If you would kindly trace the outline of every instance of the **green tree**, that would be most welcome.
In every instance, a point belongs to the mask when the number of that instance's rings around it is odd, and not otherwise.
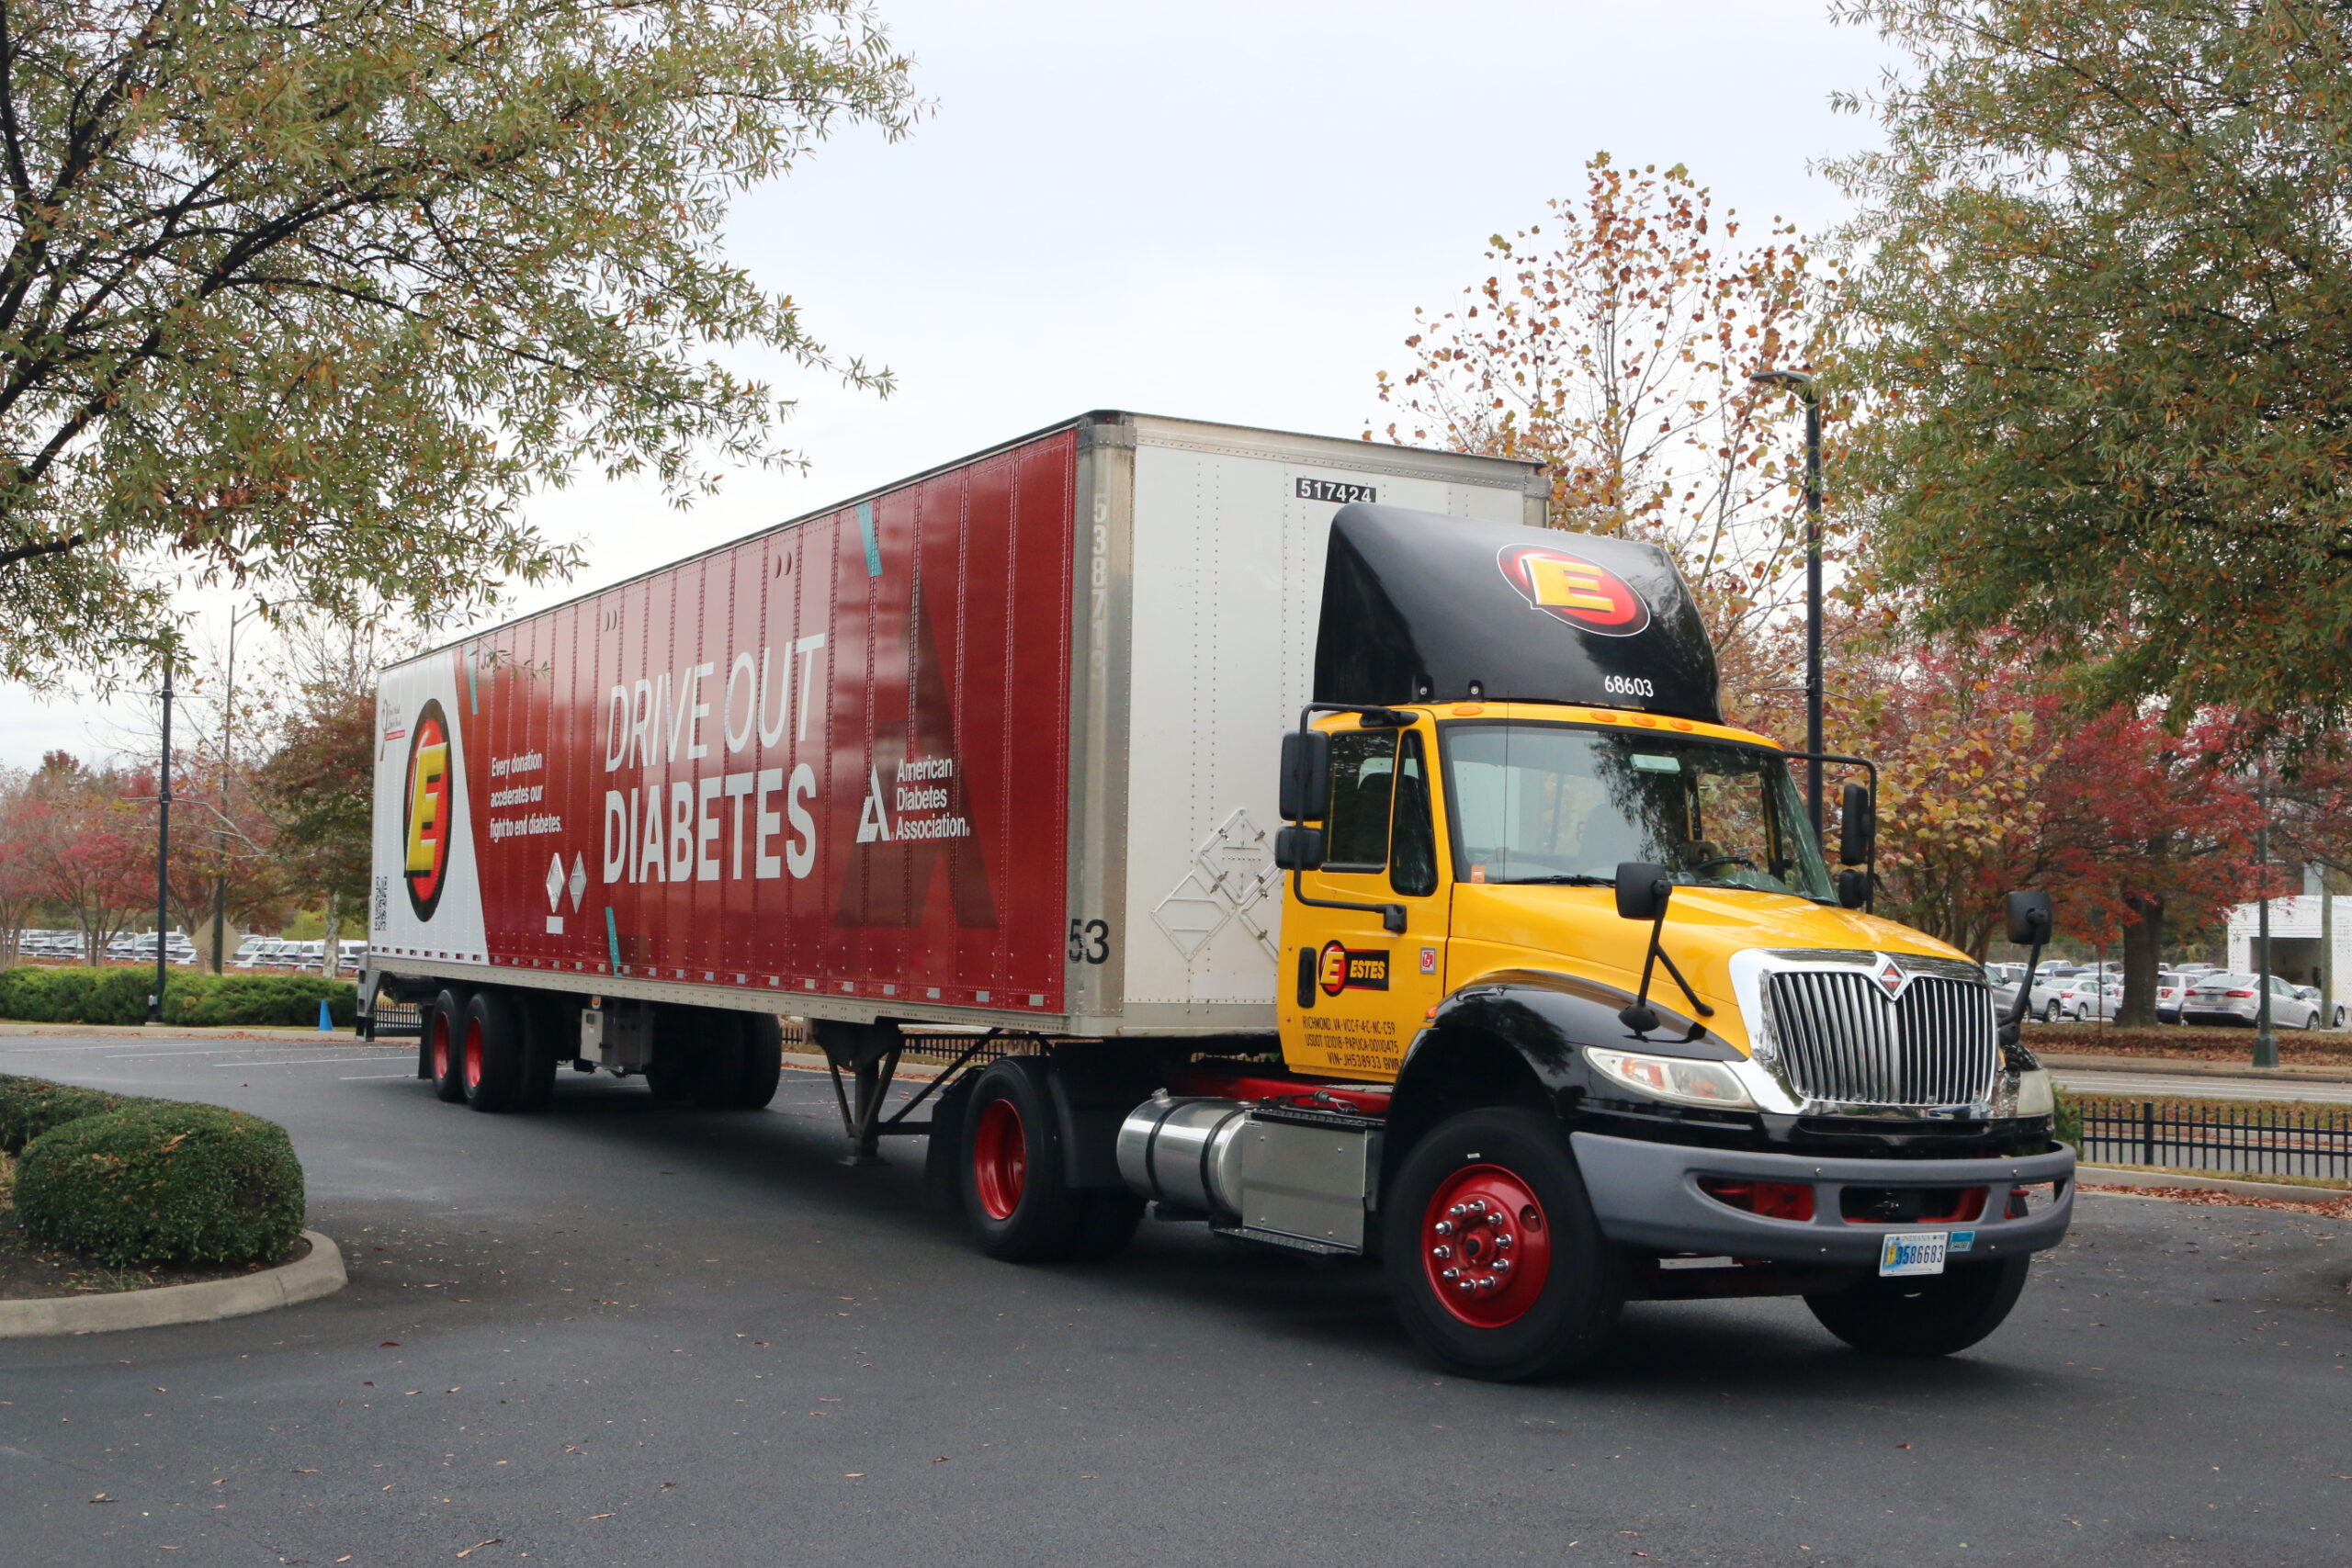
[[[2345,716],[2344,651],[2352,624],[2352,252],[2343,217],[2352,207],[2352,8],[2321,0],[1850,0],[1837,16],[1880,30],[1909,57],[1873,96],[1849,102],[1883,124],[1884,150],[1831,165],[1863,210],[1849,234],[1863,257],[1849,300],[1871,331],[1862,378],[1883,400],[1868,466],[1884,565],[1924,594],[1923,631],[2004,631],[2079,669],[2098,705],[2159,696],[2177,726],[2202,708],[2235,707],[2308,739]]]
[[[794,304],[724,258],[718,238],[733,196],[787,169],[838,123],[866,122],[895,137],[911,123],[906,62],[859,0],[0,0],[0,675],[40,683],[133,658],[130,639],[164,618],[169,583],[236,582],[352,620],[390,605],[419,613],[479,611],[505,580],[539,581],[573,564],[516,511],[527,488],[562,484],[583,463],[611,476],[650,472],[680,502],[709,484],[699,457],[775,461],[775,426],[790,404],[707,357],[715,346],[750,346],[884,390],[888,378],[811,341]]]

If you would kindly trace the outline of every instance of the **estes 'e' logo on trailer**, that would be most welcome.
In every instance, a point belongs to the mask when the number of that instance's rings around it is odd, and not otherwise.
[[[1324,994],[1335,997],[1351,988],[1385,991],[1388,987],[1389,953],[1383,950],[1351,950],[1334,940],[1321,949],[1318,957],[1318,980]]]
[[[1634,636],[1647,628],[1652,615],[1645,602],[1633,587],[1614,572],[1572,554],[1541,546],[1508,546],[1498,553],[1498,564],[1504,576],[1532,606],[1582,630],[1614,637]]]
[[[452,774],[454,745],[441,705],[430,700],[424,705],[412,727],[404,791],[403,829],[405,888],[413,909],[419,919],[429,919],[435,912],[447,876],[454,804]]]

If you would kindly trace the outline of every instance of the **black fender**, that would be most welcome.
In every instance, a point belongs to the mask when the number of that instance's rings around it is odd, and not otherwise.
[[[1633,993],[1572,974],[1517,969],[1481,977],[1447,997],[1409,1046],[1395,1084],[1383,1160],[1392,1169],[1428,1127],[1460,1111],[1495,1104],[1515,1104],[1567,1115],[1594,1085],[1583,1047],[1598,1046],[1715,1061],[1744,1061],[1744,1054],[1688,1015],[1670,1009],[1654,990],[1649,1002],[1660,1019],[1659,1028],[1637,1034],[1617,1015],[1634,999]]]

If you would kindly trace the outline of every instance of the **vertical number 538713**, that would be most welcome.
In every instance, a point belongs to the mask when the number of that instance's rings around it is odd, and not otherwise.
[[[1109,927],[1105,920],[1099,919],[1088,920],[1074,918],[1069,921],[1068,953],[1069,962],[1098,965],[1106,963],[1109,955]]]

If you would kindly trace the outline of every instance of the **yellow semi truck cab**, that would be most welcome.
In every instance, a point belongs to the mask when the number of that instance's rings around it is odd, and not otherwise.
[[[2052,1141],[2051,1082],[1994,1006],[1982,966],[1959,950],[1873,913],[1875,802],[1869,784],[1844,785],[1838,843],[1822,844],[1800,786],[1802,769],[1860,759],[1792,758],[1770,738],[1724,724],[1698,607],[1664,553],[1639,544],[1351,505],[1332,524],[1312,700],[1283,743],[1277,863],[1285,874],[1278,978],[1280,1073],[1224,1079],[1205,1066],[1126,1119],[1120,1151],[1132,1185],[1252,1240],[1381,1252],[1406,1325],[1444,1363],[1487,1377],[1541,1376],[1593,1354],[1624,1300],[1788,1293],[1854,1346],[1913,1356],[1951,1353],[1990,1334],[2024,1288],[2030,1256],[2062,1238],[2071,1212],[2073,1153]],[[2046,897],[2013,895],[2012,935],[2037,943],[2047,934]]]

